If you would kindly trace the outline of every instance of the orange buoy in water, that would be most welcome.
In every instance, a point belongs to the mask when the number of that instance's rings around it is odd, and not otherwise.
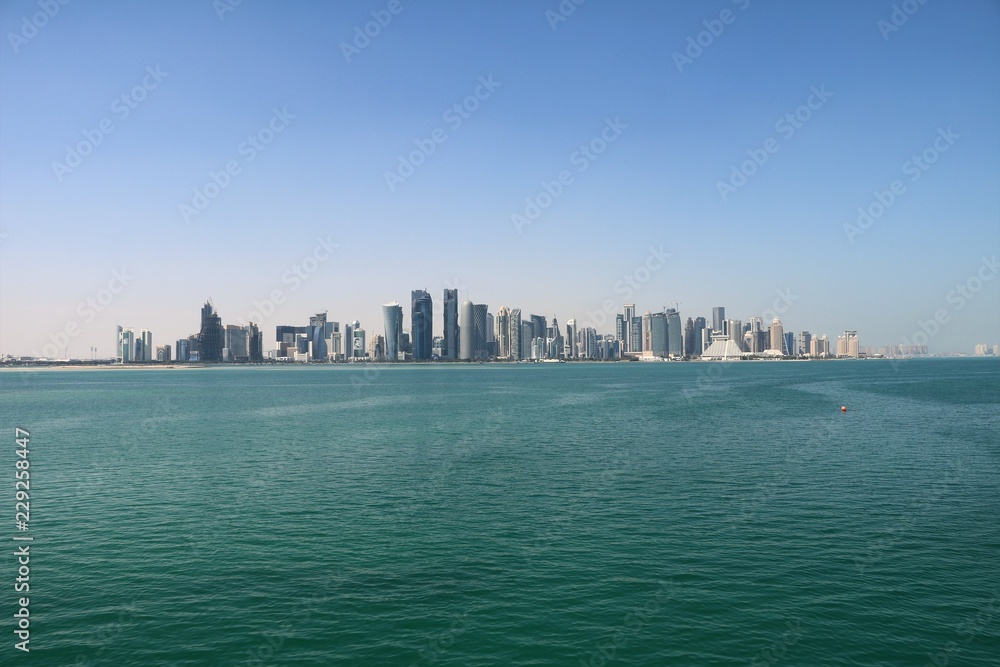
[[[842,412],[846,412],[847,410],[846,406],[842,406],[841,409]]]

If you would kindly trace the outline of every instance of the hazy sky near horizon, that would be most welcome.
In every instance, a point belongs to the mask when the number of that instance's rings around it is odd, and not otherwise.
[[[458,286],[461,298],[596,325],[631,302],[642,312],[679,304],[682,317],[710,316],[713,305],[744,321],[778,307],[785,329],[831,336],[855,328],[863,345],[896,345],[926,328],[931,352],[971,352],[976,343],[1000,344],[1000,3],[993,0],[942,2],[893,2],[766,3],[755,0],[699,2],[453,2],[413,1],[291,2],[55,3],[7,0],[0,13],[0,354],[42,354],[56,340],[62,357],[113,356],[116,324],[151,329],[157,346],[198,331],[200,306],[211,296],[225,324],[245,323],[256,310],[270,349],[276,324],[305,324],[316,311],[382,334],[382,303],[401,302],[408,329],[410,290],[426,287],[435,301],[435,334],[441,333],[441,290]]]

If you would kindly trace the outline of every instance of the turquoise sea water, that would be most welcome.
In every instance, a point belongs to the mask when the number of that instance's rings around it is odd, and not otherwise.
[[[0,664],[73,665],[1000,665],[1000,362],[965,359],[812,363],[476,365],[1,372],[0,415],[8,443],[4,477],[13,480],[15,424],[31,431],[31,654],[14,650],[14,488],[8,483],[2,608],[6,610]]]

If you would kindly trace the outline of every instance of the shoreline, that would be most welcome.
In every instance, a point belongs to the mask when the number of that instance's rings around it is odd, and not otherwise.
[[[502,361],[447,361],[393,362],[375,361],[312,363],[242,363],[228,362],[215,364],[185,363],[120,364],[114,363],[68,363],[63,362],[14,364],[0,364],[0,372],[33,371],[77,371],[198,370],[234,368],[302,369],[307,368],[383,368],[398,367],[402,368],[419,367],[524,366],[538,366],[551,365],[536,361]],[[992,356],[954,355],[928,355],[917,357],[885,358],[836,358],[816,359],[802,358],[707,360],[698,359],[680,360],[570,360],[559,363],[576,364],[627,364],[652,365],[686,363],[711,364],[797,362],[835,362],[852,361],[899,362],[936,359],[996,359]]]

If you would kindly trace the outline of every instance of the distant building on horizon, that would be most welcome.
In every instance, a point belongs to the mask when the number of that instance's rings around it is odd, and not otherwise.
[[[635,351],[640,351],[633,346],[636,339],[633,333],[633,323],[635,320],[635,304],[625,304],[623,307],[623,327],[621,347],[622,351],[628,352]]]
[[[224,329],[224,338],[223,361],[234,362],[244,362],[249,361],[249,349],[250,345],[248,328],[235,325],[226,325]]]
[[[647,312],[643,319],[643,328],[645,333],[648,334],[648,348],[644,345],[643,355],[659,358],[667,358],[669,355],[669,322],[667,314],[663,312],[655,313],[649,313]]]
[[[770,328],[769,343],[769,347],[766,353],[773,355],[781,355],[785,354],[784,349],[785,344],[783,327],[779,318],[775,317]]]
[[[355,360],[363,360],[366,355],[366,331],[362,329],[359,322],[356,319],[352,324],[352,339],[351,358]]]
[[[441,357],[449,359],[457,359],[459,354],[458,299],[458,289],[445,289],[443,301],[443,339],[441,349]]]
[[[857,332],[853,330],[849,330],[838,336],[837,343],[837,358],[859,358],[860,354],[859,342]]]
[[[712,318],[713,331],[724,332],[725,330],[725,307],[720,306],[718,307],[713,307]]]
[[[566,347],[565,356],[569,359],[577,359],[579,356],[578,352],[577,329],[577,324],[575,319],[569,319],[566,324]]]
[[[135,338],[135,334],[134,329],[117,326],[117,333],[116,358],[117,363],[129,363],[134,360]]]
[[[479,360],[487,358],[488,354],[488,304],[473,304],[474,349],[473,358]]]
[[[402,308],[396,301],[383,305],[383,310],[385,334],[385,356],[388,361],[394,362],[399,360],[400,347],[402,338],[402,325],[403,313]]]
[[[255,323],[251,322],[246,326],[248,345],[248,355],[250,363],[259,363],[263,362],[263,335],[259,328]]]
[[[726,320],[726,335],[744,352],[748,351],[744,337],[743,324],[741,320],[734,319]]]
[[[201,327],[199,335],[199,361],[204,362],[222,362],[224,343],[224,331],[221,320],[216,312],[210,298],[201,309]]]
[[[467,299],[462,302],[462,308],[459,312],[458,322],[459,328],[459,347],[458,358],[464,361],[471,361],[476,352],[476,342],[475,307],[472,302]]]
[[[123,363],[148,362],[156,360],[156,351],[152,343],[152,334],[150,330],[143,328],[137,333],[135,329],[130,327],[123,327],[119,325],[117,331],[116,352],[115,357],[117,363]]]
[[[642,353],[644,348],[644,329],[643,331],[644,322],[643,317],[633,316],[628,323],[629,335],[629,343],[628,352],[634,355],[638,355]]]
[[[667,335],[666,356],[670,356],[683,357],[685,353],[684,346],[684,338],[680,314],[675,308],[668,308],[665,312]]]
[[[802,331],[799,333],[798,344],[798,356],[805,356],[810,355],[812,335],[807,331]]]
[[[433,308],[431,295],[425,290],[412,290],[411,295],[411,340],[414,360],[428,360],[432,358],[433,336]]]
[[[136,361],[147,362],[153,360],[155,352],[152,341],[152,334],[150,330],[144,328],[141,329],[139,338],[136,342]]]
[[[688,353],[694,356],[700,356],[707,345],[705,345],[705,333],[707,330],[707,323],[706,318],[700,316],[695,318],[694,323],[694,348]]]
[[[497,357],[501,359],[506,359],[515,358],[511,351],[511,336],[510,309],[505,306],[501,306],[497,311],[495,319],[495,337],[497,352]]]
[[[309,340],[309,356],[311,361],[328,361],[329,357],[329,347],[327,313],[322,312],[310,317],[309,326],[307,332]]]
[[[175,360],[181,362],[186,362],[190,360],[190,356],[189,339],[178,339],[175,344]]]

